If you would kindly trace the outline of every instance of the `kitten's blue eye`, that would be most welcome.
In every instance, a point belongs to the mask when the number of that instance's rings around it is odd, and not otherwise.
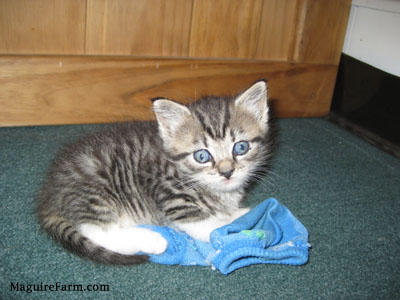
[[[202,149],[195,152],[194,153],[194,158],[197,162],[201,163],[205,163],[210,161],[212,156],[211,155],[206,149]]]
[[[236,155],[242,155],[246,154],[249,150],[249,143],[246,141],[242,141],[235,143],[233,147],[233,153]]]

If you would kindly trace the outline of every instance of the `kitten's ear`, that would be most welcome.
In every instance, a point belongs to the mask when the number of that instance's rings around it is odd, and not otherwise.
[[[163,138],[171,138],[176,132],[176,131],[183,122],[185,118],[191,114],[189,109],[183,105],[170,100],[160,98],[158,99],[153,99],[153,110],[156,116],[159,126],[159,128]]]
[[[267,85],[265,81],[258,81],[240,95],[239,95],[235,101],[235,106],[240,107],[254,115],[259,122],[262,127],[267,126],[268,116],[268,110],[269,110],[267,102]]]

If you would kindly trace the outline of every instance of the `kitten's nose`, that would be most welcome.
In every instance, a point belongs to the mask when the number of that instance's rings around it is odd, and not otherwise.
[[[232,175],[234,171],[234,166],[232,161],[230,160],[224,160],[220,162],[219,162],[217,166],[219,174],[220,174],[226,178],[229,179]]]
[[[228,179],[230,178],[233,173],[234,170],[232,168],[231,170],[223,171],[220,172],[220,174]]]

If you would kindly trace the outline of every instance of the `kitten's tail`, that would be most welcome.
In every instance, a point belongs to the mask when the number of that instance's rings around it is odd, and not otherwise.
[[[150,258],[146,255],[125,255],[113,252],[95,244],[90,240],[81,234],[74,225],[67,221],[65,218],[53,216],[51,217],[39,215],[39,219],[42,230],[46,231],[46,232],[68,250],[82,257],[91,259],[91,260],[99,263],[108,264],[125,265],[140,264],[146,262]]]

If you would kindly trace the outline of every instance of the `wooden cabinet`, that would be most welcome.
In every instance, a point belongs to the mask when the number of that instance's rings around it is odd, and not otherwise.
[[[21,125],[108,122],[130,117],[142,119],[152,118],[149,98],[159,96],[171,97],[181,101],[188,101],[205,94],[230,94],[239,92],[261,77],[269,80],[269,91],[277,117],[320,116],[328,113],[350,7],[350,0],[72,0],[65,1],[47,0],[0,0],[0,125]]]

